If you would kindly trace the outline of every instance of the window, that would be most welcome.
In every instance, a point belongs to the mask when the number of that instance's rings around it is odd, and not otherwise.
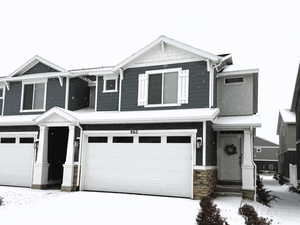
[[[168,136],[167,139],[167,143],[191,143],[191,137],[189,136]]]
[[[91,143],[107,143],[108,138],[106,137],[98,136],[96,137],[88,137],[88,142]]]
[[[32,143],[34,143],[34,138],[30,137],[21,137],[19,141],[21,144]]]
[[[123,136],[119,137],[113,137],[113,143],[133,143],[133,137],[129,136]]]
[[[139,139],[139,143],[161,143],[161,137],[157,136],[140,136]]]
[[[46,83],[44,82],[40,83],[31,83],[25,84],[23,85],[22,96],[23,96],[22,103],[22,110],[43,110],[45,109],[45,105]]]
[[[148,104],[150,105],[173,104],[178,104],[178,71],[174,71],[172,72],[165,72],[149,74],[148,87]]]
[[[16,139],[14,138],[8,137],[6,138],[1,138],[1,143],[15,143],[16,141]]]
[[[117,80],[116,78],[114,79],[104,79],[104,83],[103,92],[116,92],[117,90]]]
[[[243,77],[237,77],[233,78],[226,78],[225,80],[225,84],[239,84],[244,82],[244,81]]]

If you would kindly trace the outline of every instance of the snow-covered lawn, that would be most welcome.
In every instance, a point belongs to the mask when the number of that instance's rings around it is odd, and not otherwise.
[[[0,196],[4,197],[5,201],[5,205],[0,207],[0,224],[10,225],[29,224],[34,225],[67,224],[78,225],[86,224],[90,225],[99,224],[111,225],[112,224],[151,225],[155,224],[190,225],[194,225],[196,216],[199,208],[199,201],[195,201],[187,199],[136,195],[106,193],[94,192],[77,192],[69,193],[52,190],[45,191],[22,188],[0,187]],[[288,192],[288,186],[280,186],[269,177],[264,177],[264,181],[268,188],[272,190],[281,199],[274,203],[272,209],[253,202],[247,202],[254,206],[257,210],[259,215],[273,219],[273,225],[300,225],[300,195]],[[243,202],[240,197],[218,197],[215,202],[221,210],[221,215],[226,218],[230,225],[244,225],[244,220],[238,213],[238,209]]]

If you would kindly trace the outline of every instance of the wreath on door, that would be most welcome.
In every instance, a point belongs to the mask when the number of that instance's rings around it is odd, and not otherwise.
[[[231,144],[230,145],[226,145],[224,149],[225,153],[228,155],[232,155],[237,154],[237,147],[235,145]]]

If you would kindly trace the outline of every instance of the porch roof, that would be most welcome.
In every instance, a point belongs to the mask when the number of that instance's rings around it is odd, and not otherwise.
[[[213,122],[213,128],[216,130],[236,129],[240,129],[252,127],[261,127],[261,120],[259,115],[251,115],[247,116],[227,116],[217,117]]]

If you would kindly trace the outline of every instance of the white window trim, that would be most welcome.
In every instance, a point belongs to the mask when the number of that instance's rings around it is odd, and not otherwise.
[[[47,79],[42,79],[37,80],[33,80],[23,81],[22,84],[22,92],[21,97],[20,112],[42,112],[46,111],[46,106],[47,84]],[[38,83],[43,83],[45,85],[44,92],[44,104],[42,109],[29,109],[23,110],[24,91],[24,86],[30,84],[36,84]],[[34,91],[33,92],[34,94]]]
[[[254,147],[256,148],[256,152],[261,153],[262,152],[262,148],[260,147]]]
[[[244,77],[242,77],[238,76],[240,77],[230,77],[224,78],[224,85],[240,85],[245,83],[245,81]],[[228,79],[231,79],[234,78],[232,79],[241,78],[244,80],[241,82],[226,83],[227,78]]]
[[[168,69],[163,69],[146,71],[145,74],[149,77],[150,75],[157,74],[162,74],[162,77],[164,73],[177,72],[177,76],[178,80],[177,85],[178,91],[180,87],[179,82],[180,78],[179,78],[181,71],[182,73],[182,68],[172,68]],[[147,96],[146,103],[144,107],[168,107],[181,106],[180,102],[179,101],[179,94],[177,90],[177,103],[157,104],[148,104],[148,100],[149,92],[148,94],[149,89],[147,85]],[[162,79],[162,91],[161,102],[163,102],[164,84],[164,79]],[[149,83],[148,84],[149,86]]]
[[[4,111],[5,99],[6,91],[6,87],[4,85],[0,85],[0,89],[3,89],[2,93],[2,97],[0,97],[0,100],[2,100],[2,108],[1,112],[0,112],[3,117]]]
[[[103,82],[104,80],[103,85],[103,93],[108,93],[117,92],[118,90],[118,79],[117,77],[113,77],[109,76],[111,77],[103,77]],[[115,89],[113,90],[106,90],[106,86],[107,80],[114,80],[115,82]]]

